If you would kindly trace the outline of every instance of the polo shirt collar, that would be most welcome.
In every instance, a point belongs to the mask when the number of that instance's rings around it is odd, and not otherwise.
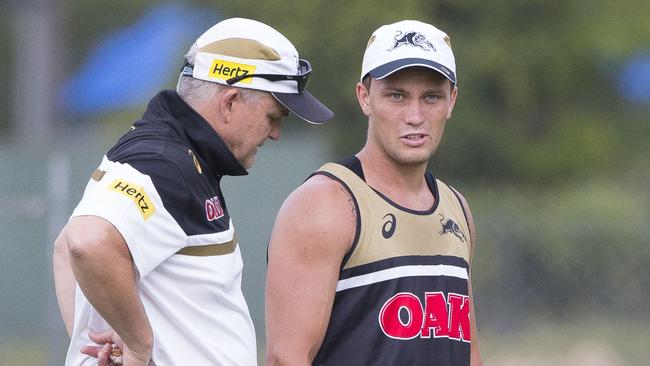
[[[156,118],[165,120],[173,126],[181,136],[187,139],[193,150],[218,176],[228,175],[232,176],[247,175],[247,171],[239,162],[219,135],[202,116],[188,105],[175,91],[165,90],[156,95],[151,101],[144,116],[152,113],[156,114]]]

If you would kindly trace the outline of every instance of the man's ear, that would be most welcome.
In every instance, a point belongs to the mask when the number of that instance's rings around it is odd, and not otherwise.
[[[453,109],[455,105],[456,100],[458,93],[458,87],[454,85],[452,88],[450,98],[450,103],[447,115],[447,119],[450,119],[452,114]]]
[[[227,88],[218,94],[218,100],[216,101],[218,109],[219,115],[223,116],[223,120],[225,123],[229,123],[232,115],[237,106],[237,101],[241,99],[241,94],[239,88]]]
[[[358,82],[356,86],[356,93],[359,104],[363,112],[368,117],[371,113],[371,111],[369,99],[369,92],[366,88],[364,84],[360,82]]]

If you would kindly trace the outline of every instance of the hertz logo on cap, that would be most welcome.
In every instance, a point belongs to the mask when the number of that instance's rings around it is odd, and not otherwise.
[[[224,60],[215,59],[212,63],[209,73],[210,77],[223,80],[226,80],[234,77],[246,75],[255,72],[256,66],[226,61]],[[241,83],[245,83],[249,84],[252,83],[252,78],[248,78],[240,81]]]
[[[108,189],[119,193],[125,196],[134,202],[142,215],[145,221],[149,219],[151,215],[155,214],[156,209],[150,199],[145,192],[143,187],[120,179],[116,179],[107,187]]]

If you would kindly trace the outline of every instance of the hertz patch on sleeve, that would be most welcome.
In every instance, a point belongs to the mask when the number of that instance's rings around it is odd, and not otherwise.
[[[156,210],[151,200],[145,192],[143,187],[126,181],[122,179],[116,179],[107,187],[108,189],[119,193],[125,196],[134,202],[145,220],[149,219],[155,212]]]

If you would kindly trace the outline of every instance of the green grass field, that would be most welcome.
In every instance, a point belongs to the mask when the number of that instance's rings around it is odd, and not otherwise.
[[[631,366],[650,365],[650,329],[648,322],[623,320],[593,317],[582,321],[531,324],[525,328],[509,334],[498,334],[487,330],[480,332],[482,353],[486,365],[503,366],[540,366],[544,365],[563,366]]]

